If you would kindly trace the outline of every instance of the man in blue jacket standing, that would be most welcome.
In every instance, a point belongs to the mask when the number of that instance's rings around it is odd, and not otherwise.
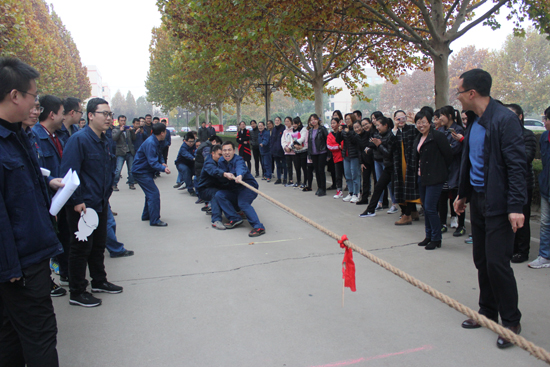
[[[228,229],[235,228],[243,223],[241,216],[238,214],[235,208],[240,208],[244,213],[253,228],[248,237],[256,237],[265,234],[265,227],[260,221],[254,209],[251,204],[257,196],[257,194],[239,183],[244,182],[258,189],[258,184],[248,169],[242,157],[235,155],[235,146],[230,140],[222,144],[222,156],[218,163],[219,168],[224,172],[223,176],[227,179],[236,182],[227,189],[220,190],[214,195],[221,209],[229,220],[224,226]]]
[[[161,123],[155,123],[152,128],[152,135],[146,139],[136,154],[132,170],[135,180],[144,192],[145,196],[145,203],[141,218],[144,221],[149,221],[151,226],[166,227],[167,223],[160,220],[160,193],[154,181],[154,175],[158,173],[163,172],[170,174],[170,171],[163,159],[161,152],[161,141],[165,140],[166,132],[166,126]]]
[[[521,313],[518,308],[518,294],[516,281],[510,263],[513,254],[514,234],[524,223],[523,207],[527,200],[526,173],[526,156],[521,124],[516,114],[490,97],[492,79],[489,73],[480,69],[473,69],[461,75],[458,83],[457,96],[464,109],[473,111],[478,117],[468,126],[465,134],[457,200],[454,204],[455,210],[459,214],[465,211],[466,202],[470,200],[473,246],[473,259],[477,269],[480,292],[479,303],[479,313],[497,322],[499,314],[503,325],[517,334],[521,331]],[[470,318],[461,323],[463,328],[471,329],[481,327],[478,323]],[[513,345],[510,341],[499,336],[497,340],[497,347],[504,348]]]
[[[176,159],[174,162],[178,171],[178,175],[175,188],[179,188],[185,184],[188,191],[191,196],[196,196],[194,189],[194,184],[192,178],[194,172],[195,156],[196,147],[194,134],[192,132],[188,132],[185,137],[184,141],[181,146]]]
[[[69,272],[70,304],[86,307],[93,307],[101,305],[101,300],[95,297],[87,291],[86,268],[88,267],[92,280],[91,285],[92,292],[121,293],[123,288],[108,282],[104,264],[104,254],[106,245],[109,204],[114,176],[113,163],[116,157],[110,153],[109,142],[105,134],[112,122],[113,115],[106,100],[99,98],[92,98],[87,105],[87,113],[88,123],[85,128],[75,133],[68,141],[65,147],[61,165],[61,177],[71,169],[77,173],[80,179],[80,185],[69,200],[66,206],[66,210],[71,236],[71,241],[69,259]],[[78,230],[78,223],[88,207],[97,211],[98,219],[98,226],[84,241],[80,241],[75,234]]]
[[[39,73],[33,68],[14,58],[0,58],[0,222],[0,292],[0,364],[4,366],[54,367],[59,365],[56,347],[57,324],[50,295],[50,274],[49,259],[61,253],[62,248],[56,235],[48,209],[49,205],[48,189],[40,171],[36,155],[32,150],[27,136],[21,128],[21,121],[27,119],[38,97],[35,79],[39,78]],[[56,190],[63,185],[58,177],[49,181],[50,188]]]

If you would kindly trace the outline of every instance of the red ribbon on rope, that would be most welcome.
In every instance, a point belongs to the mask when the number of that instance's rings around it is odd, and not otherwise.
[[[353,259],[353,251],[343,243],[348,240],[347,235],[343,235],[338,242],[341,248],[345,248],[345,252],[342,264],[342,270],[344,282],[344,287],[349,287],[352,292],[356,292],[355,277],[355,265]]]

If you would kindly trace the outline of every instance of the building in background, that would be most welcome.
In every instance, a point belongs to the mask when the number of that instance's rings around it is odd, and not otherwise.
[[[330,125],[330,120],[334,110],[340,110],[344,114],[352,111],[352,97],[349,89],[340,77],[329,82],[329,86],[343,89],[338,93],[336,95],[330,96],[330,111],[325,112],[325,124]],[[363,70],[367,78],[365,81],[371,86],[384,83],[385,80],[381,77],[377,75],[376,71],[372,67],[368,67]]]
[[[104,83],[98,69],[95,65],[87,65],[88,75],[90,82],[92,90],[91,91],[91,95],[90,99],[93,98],[102,98],[110,102],[111,98],[110,89],[107,83]]]

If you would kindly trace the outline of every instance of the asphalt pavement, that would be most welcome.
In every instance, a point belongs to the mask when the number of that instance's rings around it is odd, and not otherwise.
[[[110,200],[116,215],[118,239],[136,255],[127,258],[105,259],[108,280],[125,288],[122,294],[100,294],[104,304],[97,308],[70,307],[68,296],[53,299],[59,329],[58,348],[61,366],[114,366],[118,367],[161,366],[424,366],[540,366],[545,365],[516,346],[502,351],[496,347],[497,335],[486,329],[466,330],[459,326],[466,317],[355,253],[357,292],[345,291],[345,302],[342,308],[342,250],[336,241],[262,198],[257,198],[253,204],[267,232],[259,238],[248,238],[251,228],[247,222],[238,228],[222,231],[211,228],[209,219],[185,190],[172,189],[178,173],[173,163],[182,139],[173,138],[169,162],[172,174],[163,174],[156,181],[161,193],[161,217],[169,226],[165,228],[151,227],[140,219],[145,196],[139,187],[134,192],[121,184]],[[477,309],[478,291],[477,274],[472,261],[471,246],[464,243],[465,237],[453,238],[451,232],[444,234],[442,248],[427,252],[416,244],[424,238],[424,220],[400,228],[394,225],[399,215],[382,212],[371,218],[357,217],[366,208],[334,199],[332,190],[324,198],[272,183],[260,182],[260,190],[340,235],[346,234],[351,241],[471,308]],[[550,351],[550,325],[548,281],[549,269],[532,270],[524,263],[513,265],[519,289],[523,337]],[[531,260],[538,254],[538,241],[532,241]],[[124,167],[122,183],[128,177]],[[537,228],[531,236],[539,237]]]

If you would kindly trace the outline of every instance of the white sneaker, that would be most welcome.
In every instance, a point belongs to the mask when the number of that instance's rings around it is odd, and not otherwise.
[[[535,269],[546,268],[550,268],[550,260],[545,258],[541,256],[538,256],[536,259],[528,264],[528,267]]]
[[[335,194],[333,197],[333,198],[338,199],[343,197],[342,191],[341,190],[337,190],[336,196]]]
[[[451,217],[450,227],[453,228],[458,228],[458,217],[456,216],[452,216],[454,217]]]
[[[390,208],[387,212],[387,214],[393,214],[399,211],[398,207],[395,204],[390,207]]]
[[[344,202],[348,202],[352,199],[352,195],[349,194],[344,198],[343,199]]]
[[[359,201],[359,199],[357,195],[353,195],[350,201],[350,203],[355,203]]]

